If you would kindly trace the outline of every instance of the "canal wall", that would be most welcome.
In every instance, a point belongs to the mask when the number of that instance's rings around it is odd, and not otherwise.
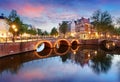
[[[0,57],[6,56],[14,54],[16,54],[20,53],[34,50],[34,46],[36,45],[37,41],[32,41],[30,42],[21,42],[7,43],[0,43]]]
[[[99,43],[98,39],[90,39],[88,40],[79,40],[80,44],[83,45],[98,45]]]
[[[0,43],[0,57],[6,56],[14,54],[16,54],[29,51],[35,50],[36,45],[39,45],[37,44],[45,41],[43,40],[37,40],[39,41],[35,40],[37,41],[22,42],[18,42],[8,43]],[[99,44],[99,40],[97,39],[93,39],[89,40],[79,40],[79,44],[84,45],[98,45]],[[52,48],[54,48],[54,46],[53,45],[57,42],[53,40],[49,42],[52,44]],[[120,41],[118,41],[117,44],[118,47],[120,47]],[[48,41],[47,39],[46,42]],[[48,42],[47,44],[49,44]]]

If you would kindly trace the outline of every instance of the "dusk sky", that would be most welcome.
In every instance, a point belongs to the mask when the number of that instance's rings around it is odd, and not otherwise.
[[[106,10],[115,18],[120,17],[120,0],[0,0],[0,13],[4,13],[5,16],[8,16],[12,9],[17,10],[17,12],[21,18],[23,22],[29,24],[34,25],[34,26],[43,30],[48,30],[46,31],[50,32],[51,28],[56,27],[57,27],[60,22],[66,20],[75,20],[82,17],[89,18],[92,16],[93,12],[99,9],[104,10],[102,11]]]

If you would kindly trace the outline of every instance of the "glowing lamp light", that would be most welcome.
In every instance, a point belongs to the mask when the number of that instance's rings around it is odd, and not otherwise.
[[[17,28],[14,29],[16,33],[18,30]]]
[[[109,38],[110,36],[108,33],[107,37]]]
[[[15,29],[16,27],[16,25],[12,25],[12,28]]]
[[[88,33],[90,34],[92,32],[89,31]]]
[[[103,37],[103,34],[99,35],[102,37]]]

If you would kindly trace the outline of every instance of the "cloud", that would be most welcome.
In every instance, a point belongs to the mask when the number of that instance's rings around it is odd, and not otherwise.
[[[45,7],[41,5],[39,6],[35,6],[30,4],[26,4],[22,6],[22,8],[19,7],[18,13],[23,16],[26,16],[32,18],[33,17],[37,17],[41,16],[44,11],[45,11]]]
[[[70,20],[74,19],[75,20],[82,17],[91,17],[92,13],[98,9],[104,9],[111,12],[116,15],[119,16],[119,12],[116,11],[118,11],[120,7],[119,8],[120,1],[118,0],[115,1],[111,0],[91,0],[93,1],[87,0],[0,0],[0,11],[6,15],[6,14],[10,14],[7,12],[9,12],[13,9],[17,10],[18,14],[22,17],[22,20],[26,22],[25,23],[33,25],[40,28],[46,29],[46,30],[50,28],[55,27],[62,21],[66,20]],[[1,11],[5,11],[5,13],[3,12]]]
[[[13,9],[17,11],[20,16],[23,15],[21,16],[33,17],[37,17],[41,16],[41,15],[45,10],[46,7],[40,4],[38,5],[33,4],[29,2],[28,1],[28,0],[23,1],[23,0],[18,1],[14,0],[5,0],[1,2],[0,0],[0,9],[4,9],[9,11]]]

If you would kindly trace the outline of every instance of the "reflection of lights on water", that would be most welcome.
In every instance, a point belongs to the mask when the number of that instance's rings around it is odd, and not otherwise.
[[[115,47],[115,43],[113,42],[108,42],[110,43],[106,43],[106,48],[109,49],[112,47]]]
[[[37,49],[36,51],[39,52],[43,50],[45,46],[45,44],[43,42]]]
[[[97,54],[97,51],[94,51],[95,55]]]
[[[106,48],[109,49],[110,47],[110,45],[108,44],[106,44]]]
[[[115,46],[115,43],[113,41],[112,45]]]
[[[90,57],[90,54],[88,54],[88,57]]]
[[[74,51],[73,53],[75,56],[76,52],[76,51]]]

